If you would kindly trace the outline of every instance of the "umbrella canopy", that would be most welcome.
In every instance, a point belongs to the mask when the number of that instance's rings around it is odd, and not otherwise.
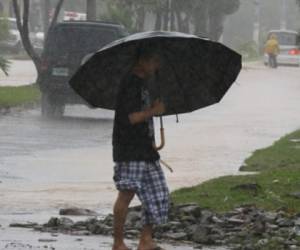
[[[214,104],[220,101],[237,77],[241,69],[241,56],[237,53],[222,44],[192,35],[175,32],[156,32],[154,31],[135,34],[113,42],[102,48],[83,64],[71,79],[70,84],[75,91],[92,106],[101,108],[114,110],[118,91],[122,79],[131,71],[133,66],[136,62],[139,49],[146,46],[154,46],[160,50],[156,52],[161,56],[162,64],[155,81],[150,81],[149,85],[150,95],[153,100],[159,97],[164,103],[166,107],[166,115],[185,113]]]

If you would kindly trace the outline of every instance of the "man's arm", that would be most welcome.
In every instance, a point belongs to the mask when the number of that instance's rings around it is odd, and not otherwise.
[[[154,116],[163,114],[165,111],[165,107],[164,103],[158,100],[156,100],[151,107],[143,111],[131,113],[128,116],[129,120],[132,125],[144,122]]]

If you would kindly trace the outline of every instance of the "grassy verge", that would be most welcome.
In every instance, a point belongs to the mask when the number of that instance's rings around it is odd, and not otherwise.
[[[265,171],[275,169],[280,169],[291,168],[295,169],[300,170],[300,130],[299,130],[285,136],[279,140],[275,142],[272,146],[262,149],[255,151],[252,156],[245,160],[245,165],[240,169],[243,171]]]
[[[35,84],[31,84],[33,85],[29,85],[17,87],[0,87],[0,108],[4,108],[11,107],[33,103],[39,101],[40,97],[40,92],[38,86]]]
[[[181,189],[172,193],[172,198],[175,203],[186,203],[195,202],[204,207],[208,207],[213,210],[219,212],[226,212],[238,206],[248,204],[254,204],[258,207],[269,210],[276,210],[280,208],[284,208],[291,213],[295,213],[300,212],[300,199],[289,194],[294,193],[300,193],[300,140],[300,131],[297,131],[276,142],[270,147],[262,150],[257,150],[250,158],[246,160],[247,166],[243,170],[252,171],[261,171],[254,175],[232,176],[226,176],[210,180],[194,187]]]

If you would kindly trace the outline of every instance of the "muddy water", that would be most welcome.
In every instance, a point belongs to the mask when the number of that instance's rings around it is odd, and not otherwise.
[[[113,163],[111,159],[111,137],[113,113],[101,110],[92,110],[79,106],[67,108],[66,117],[56,121],[50,121],[41,118],[38,110],[25,111],[0,117],[0,223],[7,218],[16,218],[37,217],[42,214],[56,214],[58,209],[65,206],[75,205],[95,209],[104,214],[110,212],[115,195],[115,191],[111,180]],[[165,124],[167,145],[161,154],[163,159],[174,168],[175,172],[171,174],[166,170],[167,179],[172,190],[179,187],[193,185],[211,178],[228,174],[237,174],[239,167],[245,158],[250,155],[253,150],[269,145],[284,134],[300,127],[299,109],[300,105],[300,70],[296,68],[280,68],[276,70],[267,69],[259,65],[253,65],[244,69],[237,82],[230,90],[220,104],[190,114],[179,116],[179,124],[174,117],[165,118]]]

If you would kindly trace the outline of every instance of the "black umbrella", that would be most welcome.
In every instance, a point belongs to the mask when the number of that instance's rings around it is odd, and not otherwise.
[[[222,44],[192,35],[175,32],[162,32],[154,31],[152,32],[138,33],[113,42],[98,51],[85,63],[79,69],[71,79],[70,84],[75,91],[92,106],[101,108],[114,110],[116,102],[116,98],[121,81],[131,70],[136,61],[139,50],[146,46],[151,46],[159,48],[159,52],[162,62],[162,66],[158,74],[156,81],[152,81],[152,86],[149,86],[150,92],[150,96],[154,100],[157,96],[163,101],[166,106],[166,111],[165,115],[177,114],[189,112],[214,104],[220,101],[237,77],[241,69],[241,56],[237,53]]]

